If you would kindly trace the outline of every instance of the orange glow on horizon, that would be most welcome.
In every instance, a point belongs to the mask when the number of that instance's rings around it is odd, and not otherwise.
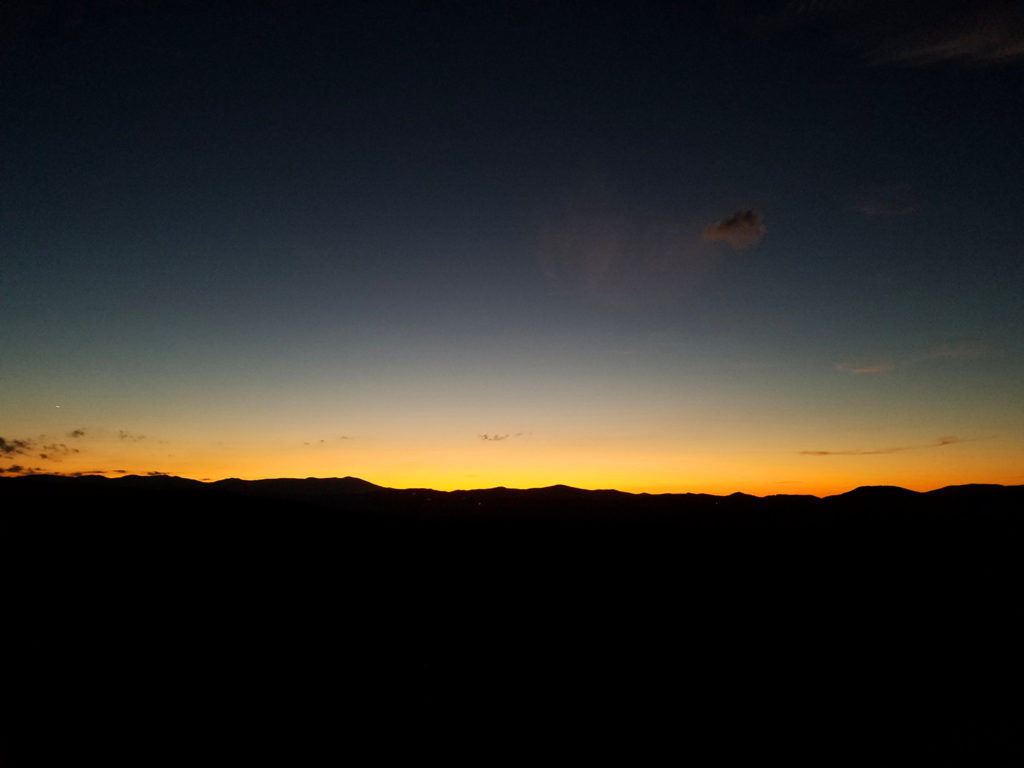
[[[737,491],[758,496],[781,494],[834,495],[862,485],[898,485],[918,492],[966,483],[1018,484],[1024,482],[1019,463],[995,460],[991,451],[972,450],[972,446],[950,446],[906,457],[896,464],[889,455],[849,456],[759,456],[742,465],[728,456],[665,455],[659,452],[624,454],[601,451],[570,453],[556,448],[498,453],[485,446],[473,445],[445,452],[394,448],[375,453],[357,452],[311,456],[307,450],[287,455],[266,451],[247,455],[187,454],[161,457],[121,455],[117,470],[96,471],[96,458],[67,460],[40,470],[54,474],[97,474],[112,478],[159,473],[210,482],[231,477],[249,480],[288,477],[357,477],[388,488],[430,488],[440,491],[479,489],[492,487],[533,488],[562,484],[585,489],[612,489],[633,493],[707,493],[724,496]]]

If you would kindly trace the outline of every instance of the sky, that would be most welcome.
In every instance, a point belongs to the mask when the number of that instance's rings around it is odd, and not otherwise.
[[[110,0],[9,4],[0,26],[0,473],[173,474],[197,479],[356,476],[389,487],[475,488],[568,485],[650,492],[840,493],[860,485],[887,484],[922,490],[963,483],[1024,484],[1024,8],[1004,2],[780,2],[628,3],[562,1],[192,2]]]

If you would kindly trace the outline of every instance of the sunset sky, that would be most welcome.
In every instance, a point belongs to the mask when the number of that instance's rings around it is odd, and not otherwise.
[[[196,479],[353,476],[391,487],[473,488],[556,484],[653,492],[835,493],[873,483],[923,490],[969,482],[1024,484],[1024,8],[1003,2],[720,3],[496,2],[111,2],[37,3],[0,22],[0,472],[175,474]]]

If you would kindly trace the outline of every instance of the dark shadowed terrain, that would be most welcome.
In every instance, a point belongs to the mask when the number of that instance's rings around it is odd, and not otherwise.
[[[960,486],[920,494],[897,488],[864,488],[824,499],[802,496],[637,495],[562,487],[451,492],[384,489],[354,478],[202,483],[170,477],[0,478],[0,531],[4,570],[3,767],[49,764],[314,765],[344,762],[544,760],[687,761],[697,765],[773,760],[858,765],[1020,765],[1024,760],[1021,732],[1020,598],[1024,487]]]

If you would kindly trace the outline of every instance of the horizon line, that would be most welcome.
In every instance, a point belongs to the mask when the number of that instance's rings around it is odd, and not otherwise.
[[[949,488],[982,486],[987,487],[1012,488],[1024,487],[1024,484],[986,483],[956,483],[920,491],[898,485],[859,485],[842,492],[824,495],[805,493],[779,493],[759,495],[742,491],[720,494],[695,491],[671,491],[659,492],[637,491],[624,491],[614,488],[587,488],[560,483],[543,486],[522,487],[498,486],[444,490],[424,486],[398,487],[380,485],[356,476],[300,477],[279,476],[248,479],[233,477],[200,479],[159,472],[143,474],[127,473],[113,475],[101,472],[56,473],[48,472],[29,472],[20,474],[0,475],[0,479],[37,478],[59,478],[73,480],[77,479],[100,478],[113,481],[129,479],[157,480],[161,478],[180,480],[208,485],[232,481],[247,483],[281,481],[356,480],[384,491],[428,491],[436,493],[463,493],[502,490],[522,492],[548,490],[559,488],[589,493],[610,492],[633,496],[660,496],[689,495],[725,498],[738,495],[761,499],[779,496],[796,496],[823,499],[847,494],[860,489],[875,488],[895,489],[917,494],[924,494]]]

